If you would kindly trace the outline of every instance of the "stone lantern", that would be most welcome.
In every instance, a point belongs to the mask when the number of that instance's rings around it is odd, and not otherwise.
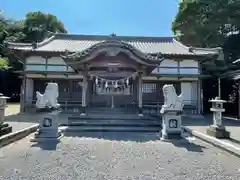
[[[226,103],[226,101],[222,100],[218,97],[216,97],[216,98],[209,101],[210,102],[212,103],[212,108],[210,109],[213,113],[213,125],[209,126],[211,127],[207,129],[207,134],[208,134],[217,138],[228,138],[230,137],[230,133],[227,131],[226,130],[222,123],[222,113],[226,111],[225,110],[223,107],[223,103]]]
[[[4,123],[5,113],[5,108],[7,107],[6,104],[7,106],[7,101],[5,100],[9,99],[9,97],[3,96],[4,95],[0,93],[0,136],[7,134],[11,132],[12,132],[12,127],[11,127],[6,123]]]

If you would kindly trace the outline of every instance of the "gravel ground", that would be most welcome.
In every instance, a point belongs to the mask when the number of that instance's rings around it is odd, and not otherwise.
[[[154,136],[134,135],[129,134],[121,135],[112,133],[96,134],[90,134],[86,134],[84,138],[68,134],[68,136],[63,137],[60,143],[55,146],[54,142],[50,143],[34,144],[29,142],[30,136],[15,143],[0,149],[0,179],[3,180],[81,180],[94,180],[98,179],[117,180],[136,180],[140,179],[147,180],[201,180],[240,180],[240,159],[197,139],[192,138],[187,141],[176,141],[172,143],[163,142],[156,140]]]

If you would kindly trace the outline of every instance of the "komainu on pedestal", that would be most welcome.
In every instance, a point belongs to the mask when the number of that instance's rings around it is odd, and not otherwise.
[[[55,110],[60,108],[60,104],[58,104],[57,100],[59,95],[58,88],[58,84],[56,83],[48,83],[48,85],[46,86],[44,94],[42,94],[38,91],[36,91],[36,98],[37,96],[36,106],[37,110],[44,111],[50,111]]]
[[[181,94],[178,96],[177,96],[175,88],[173,85],[164,85],[163,88],[164,104],[161,109],[160,112],[162,115],[162,125],[161,138],[162,140],[171,139],[181,139],[182,137],[182,127],[181,116],[183,109],[184,106],[182,98],[183,94]]]
[[[36,134],[34,139],[32,139],[32,141],[51,140],[58,140],[61,136],[62,135],[58,128],[59,121],[60,107],[57,100],[59,94],[58,89],[58,84],[56,83],[48,83],[48,84],[43,95],[41,93],[37,91],[36,94],[37,100],[36,104],[37,112],[42,114],[39,124],[39,128]]]

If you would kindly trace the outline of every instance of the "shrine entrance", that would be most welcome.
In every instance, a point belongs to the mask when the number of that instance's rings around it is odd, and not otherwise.
[[[111,78],[105,79],[107,78],[94,77],[92,82],[92,94],[90,102],[90,107],[97,107],[114,108],[121,108],[132,107],[136,106],[137,101],[137,97],[135,92],[136,90],[136,84],[137,86],[136,77],[137,73],[132,73],[132,77],[111,79]]]
[[[86,114],[86,107],[105,107],[113,109],[116,108],[130,108],[137,107],[139,111],[139,115],[142,115],[142,77],[151,73],[154,68],[164,59],[160,56],[154,57],[141,52],[129,44],[116,40],[108,40],[110,41],[101,42],[81,52],[70,54],[66,53],[66,55],[62,57],[67,65],[68,65],[74,70],[83,76],[82,87],[82,114]]]

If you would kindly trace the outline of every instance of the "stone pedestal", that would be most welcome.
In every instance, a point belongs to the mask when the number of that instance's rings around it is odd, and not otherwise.
[[[12,127],[10,126],[8,125],[10,124],[4,123],[0,123],[0,136],[2,136],[12,132]]]
[[[162,127],[161,136],[161,140],[179,139],[182,139],[182,126],[181,115],[181,111],[177,111],[171,110],[173,111],[165,111],[162,115]]]
[[[213,113],[213,125],[210,126],[207,130],[207,134],[214,137],[219,138],[229,138],[230,136],[230,134],[225,128],[222,124],[222,112],[225,112],[225,109],[223,107],[223,103],[227,102],[223,100],[222,99],[221,101],[219,97],[216,97],[215,99],[208,101],[212,103],[212,108],[210,109]]]
[[[56,110],[54,111],[45,113],[43,112],[42,111],[43,115],[41,119],[40,118],[39,128],[35,135],[34,139],[31,140],[33,141],[52,140],[59,140],[62,136],[61,132],[58,129],[59,119],[59,115],[60,111]]]
[[[207,130],[207,134],[214,137],[221,139],[228,138],[230,138],[230,132],[227,131],[224,126],[217,126],[211,125]]]
[[[10,98],[5,96],[4,97],[1,93],[0,96],[0,136],[5,135],[12,132],[12,127],[10,126],[8,125],[10,124],[4,123],[5,113],[5,108],[7,107],[6,105],[6,103],[7,105],[6,100]]]

